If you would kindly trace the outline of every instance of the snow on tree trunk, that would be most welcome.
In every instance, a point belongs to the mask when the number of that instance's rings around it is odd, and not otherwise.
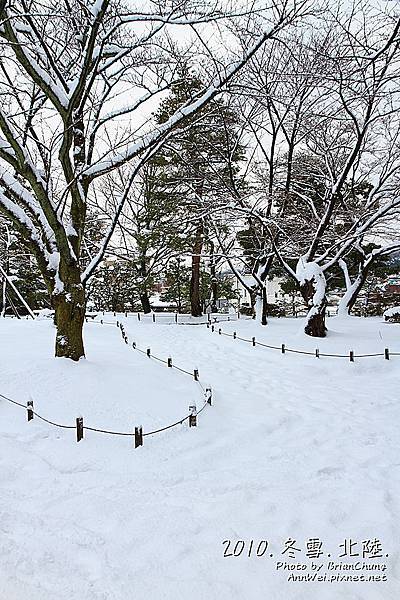
[[[306,334],[315,337],[325,337],[327,329],[325,323],[325,313],[327,304],[326,293],[326,282],[324,274],[320,266],[315,261],[307,262],[304,257],[301,257],[296,268],[296,276],[300,287],[300,291],[309,311],[307,316],[304,330]]]
[[[346,291],[340,300],[338,306],[338,316],[344,317],[348,316],[357,299],[359,293],[365,281],[368,269],[363,270],[363,265],[360,265],[359,273],[352,284],[345,261],[341,259],[338,263],[342,270],[344,275],[346,286]]]
[[[267,295],[265,285],[263,288],[258,290],[256,297],[255,304],[255,313],[257,321],[263,325],[267,325]]]
[[[84,356],[83,333],[83,326],[85,315],[85,291],[80,278],[80,269],[76,266],[67,266],[61,262],[58,277],[58,281],[52,295],[52,300],[55,311],[55,322],[57,329],[55,353],[57,357],[65,357],[77,361]]]
[[[338,306],[338,316],[344,317],[349,315],[352,308],[358,296],[358,294],[362,287],[364,280],[360,275],[356,279],[346,291],[340,300]]]

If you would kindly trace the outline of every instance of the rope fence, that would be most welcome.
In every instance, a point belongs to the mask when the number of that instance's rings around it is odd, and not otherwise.
[[[84,430],[109,435],[134,437],[134,448],[136,448],[143,445],[143,438],[147,436],[151,436],[175,427],[188,421],[189,428],[197,426],[197,417],[207,406],[212,405],[212,390],[210,386],[204,387],[199,378],[199,372],[197,368],[191,372],[181,368],[173,363],[172,358],[165,360],[151,353],[150,348],[144,349],[139,348],[135,342],[132,342],[131,347],[141,353],[166,365],[190,376],[198,385],[204,400],[201,407],[198,411],[195,403],[190,405],[187,414],[179,420],[160,428],[144,432],[142,426],[134,427],[134,431],[118,431],[93,427],[84,424],[83,416],[77,417],[75,425],[69,425],[56,422],[46,418],[41,415],[34,409],[33,400],[29,400],[26,404],[24,404],[0,393],[0,398],[6,401],[27,410],[27,420],[30,421],[35,417],[44,422],[55,427],[65,429],[72,429],[76,430],[76,438],[77,442],[81,441],[84,437]],[[122,339],[128,346],[129,342],[128,337],[121,322],[108,322],[101,320],[101,322],[92,321],[93,323],[117,326],[121,333]]]
[[[355,358],[378,357],[384,357],[384,359],[389,360],[391,356],[396,356],[400,355],[400,352],[392,352],[386,347],[383,352],[364,354],[355,354],[353,350],[350,350],[348,354],[322,353],[319,349],[315,349],[315,351],[308,351],[289,348],[283,343],[279,346],[273,345],[269,345],[259,341],[257,341],[255,337],[249,339],[238,336],[236,330],[232,333],[225,332],[220,328],[216,329],[214,324],[207,323],[207,329],[210,329],[212,333],[218,330],[218,334],[252,344],[252,346],[259,346],[279,351],[283,354],[287,353],[293,353],[313,356],[317,358],[326,357],[345,358],[354,363]]]
[[[169,319],[171,322],[166,324],[193,325],[205,325],[208,323],[214,323],[228,321],[235,321],[241,319],[251,319],[251,317],[247,317],[240,314],[240,312],[230,314],[226,313],[206,313],[202,321],[190,322],[192,316],[188,314],[176,313],[171,314],[153,313],[148,314],[137,312],[134,313],[126,312],[119,313],[117,312],[110,313],[115,317],[135,318],[139,321],[150,321],[154,323],[162,321],[164,319]],[[98,314],[93,313],[93,316],[89,315],[86,316],[86,322],[90,319],[94,321]],[[106,316],[106,311],[99,311],[103,316]],[[201,317],[196,317],[194,318],[198,319]]]

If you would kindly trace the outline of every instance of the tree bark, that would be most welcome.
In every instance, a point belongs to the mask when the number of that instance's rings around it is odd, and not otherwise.
[[[146,289],[145,291],[140,294],[140,299],[144,313],[147,314],[151,313],[151,307],[149,297]]]
[[[210,246],[210,253],[211,257],[210,262],[211,291],[211,312],[218,312],[218,281],[216,273],[216,268],[214,254],[214,245],[211,241]]]
[[[65,357],[77,361],[85,355],[83,341],[83,326],[85,315],[85,290],[80,277],[80,270],[78,266],[73,266],[67,265],[61,261],[59,271],[60,284],[54,290],[52,296],[53,305],[55,310],[55,323],[57,328],[55,352],[57,357]]]
[[[309,311],[307,317],[306,324],[304,330],[307,335],[314,337],[326,337],[327,328],[325,322],[325,316],[327,304],[326,291],[326,281],[322,269],[315,262],[305,263],[300,259],[297,266],[296,273],[299,283],[300,291]]]
[[[267,325],[267,291],[265,285],[262,289],[262,301],[261,320],[261,324],[263,325]]]
[[[202,316],[202,308],[200,298],[200,258],[203,242],[203,227],[201,224],[197,229],[193,248],[192,265],[191,271],[190,290],[191,314],[192,316],[197,317]]]
[[[372,262],[371,260],[366,262],[362,261],[359,266],[359,272],[352,284],[348,271],[347,266],[344,260],[340,260],[339,265],[342,269],[344,275],[346,287],[346,291],[339,303],[338,308],[338,316],[348,316],[352,309],[365,282],[371,266]]]

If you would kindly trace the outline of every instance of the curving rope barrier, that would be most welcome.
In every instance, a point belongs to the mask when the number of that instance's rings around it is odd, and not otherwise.
[[[171,357],[167,361],[150,353],[150,349],[144,350],[138,347],[133,341],[131,347],[141,353],[166,365],[190,376],[198,384],[201,389],[204,402],[198,411],[195,404],[189,407],[189,413],[177,421],[160,428],[150,431],[144,432],[141,426],[135,427],[133,431],[118,431],[99,428],[84,425],[83,421],[83,417],[76,417],[76,425],[67,425],[50,420],[42,416],[34,409],[32,399],[24,404],[0,393],[0,398],[8,402],[23,408],[27,411],[27,420],[30,421],[35,417],[55,427],[65,429],[75,429],[77,442],[81,441],[84,437],[83,432],[88,431],[110,435],[119,436],[127,436],[134,437],[135,443],[135,448],[142,446],[144,437],[153,435],[172,428],[189,421],[189,427],[197,426],[197,416],[204,410],[206,406],[212,404],[212,391],[211,387],[205,388],[200,381],[197,368],[192,373],[173,364]],[[126,333],[122,324],[118,322],[92,321],[98,324],[116,325],[120,330],[123,341],[127,344],[129,343]]]
[[[270,349],[279,350],[283,355],[287,352],[312,356],[317,358],[324,357],[346,358],[353,362],[355,358],[376,357],[383,357],[387,360],[389,360],[390,356],[395,356],[400,355],[400,352],[390,352],[388,348],[385,348],[383,352],[364,354],[355,354],[352,350],[347,354],[324,353],[317,349],[314,352],[289,348],[283,343],[279,346],[269,345],[256,340],[255,336],[250,339],[239,337],[236,332],[231,333],[223,332],[221,328],[218,328],[218,334],[245,342],[250,343],[254,346],[261,346]],[[216,331],[214,324],[207,323],[207,329],[211,329],[212,334]]]

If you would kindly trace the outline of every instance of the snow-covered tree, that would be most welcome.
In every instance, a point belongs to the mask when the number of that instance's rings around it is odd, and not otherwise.
[[[150,3],[146,9],[110,0],[98,0],[94,2],[43,0],[40,5],[22,0],[0,3],[0,91],[2,98],[0,113],[0,210],[11,220],[34,254],[52,300],[56,315],[56,354],[77,360],[84,355],[82,332],[85,310],[85,285],[103,257],[137,172],[150,156],[193,114],[217,96],[256,52],[308,9],[307,0],[273,0],[267,10],[253,13],[251,4],[234,11],[239,19],[243,18],[242,36],[248,46],[245,52],[214,48],[200,58],[209,62],[209,79],[195,97],[177,108],[164,123],[152,127],[143,113],[147,102],[154,102],[173,83],[179,55],[195,47],[192,37],[185,46],[172,31],[186,26],[203,48],[208,46],[197,27],[205,24],[214,31],[214,40],[221,28],[213,27],[216,22],[221,25],[229,14],[214,2],[190,0]],[[88,199],[101,193],[101,180],[108,173],[127,164],[131,164],[131,173],[96,256],[86,266],[82,259]]]

